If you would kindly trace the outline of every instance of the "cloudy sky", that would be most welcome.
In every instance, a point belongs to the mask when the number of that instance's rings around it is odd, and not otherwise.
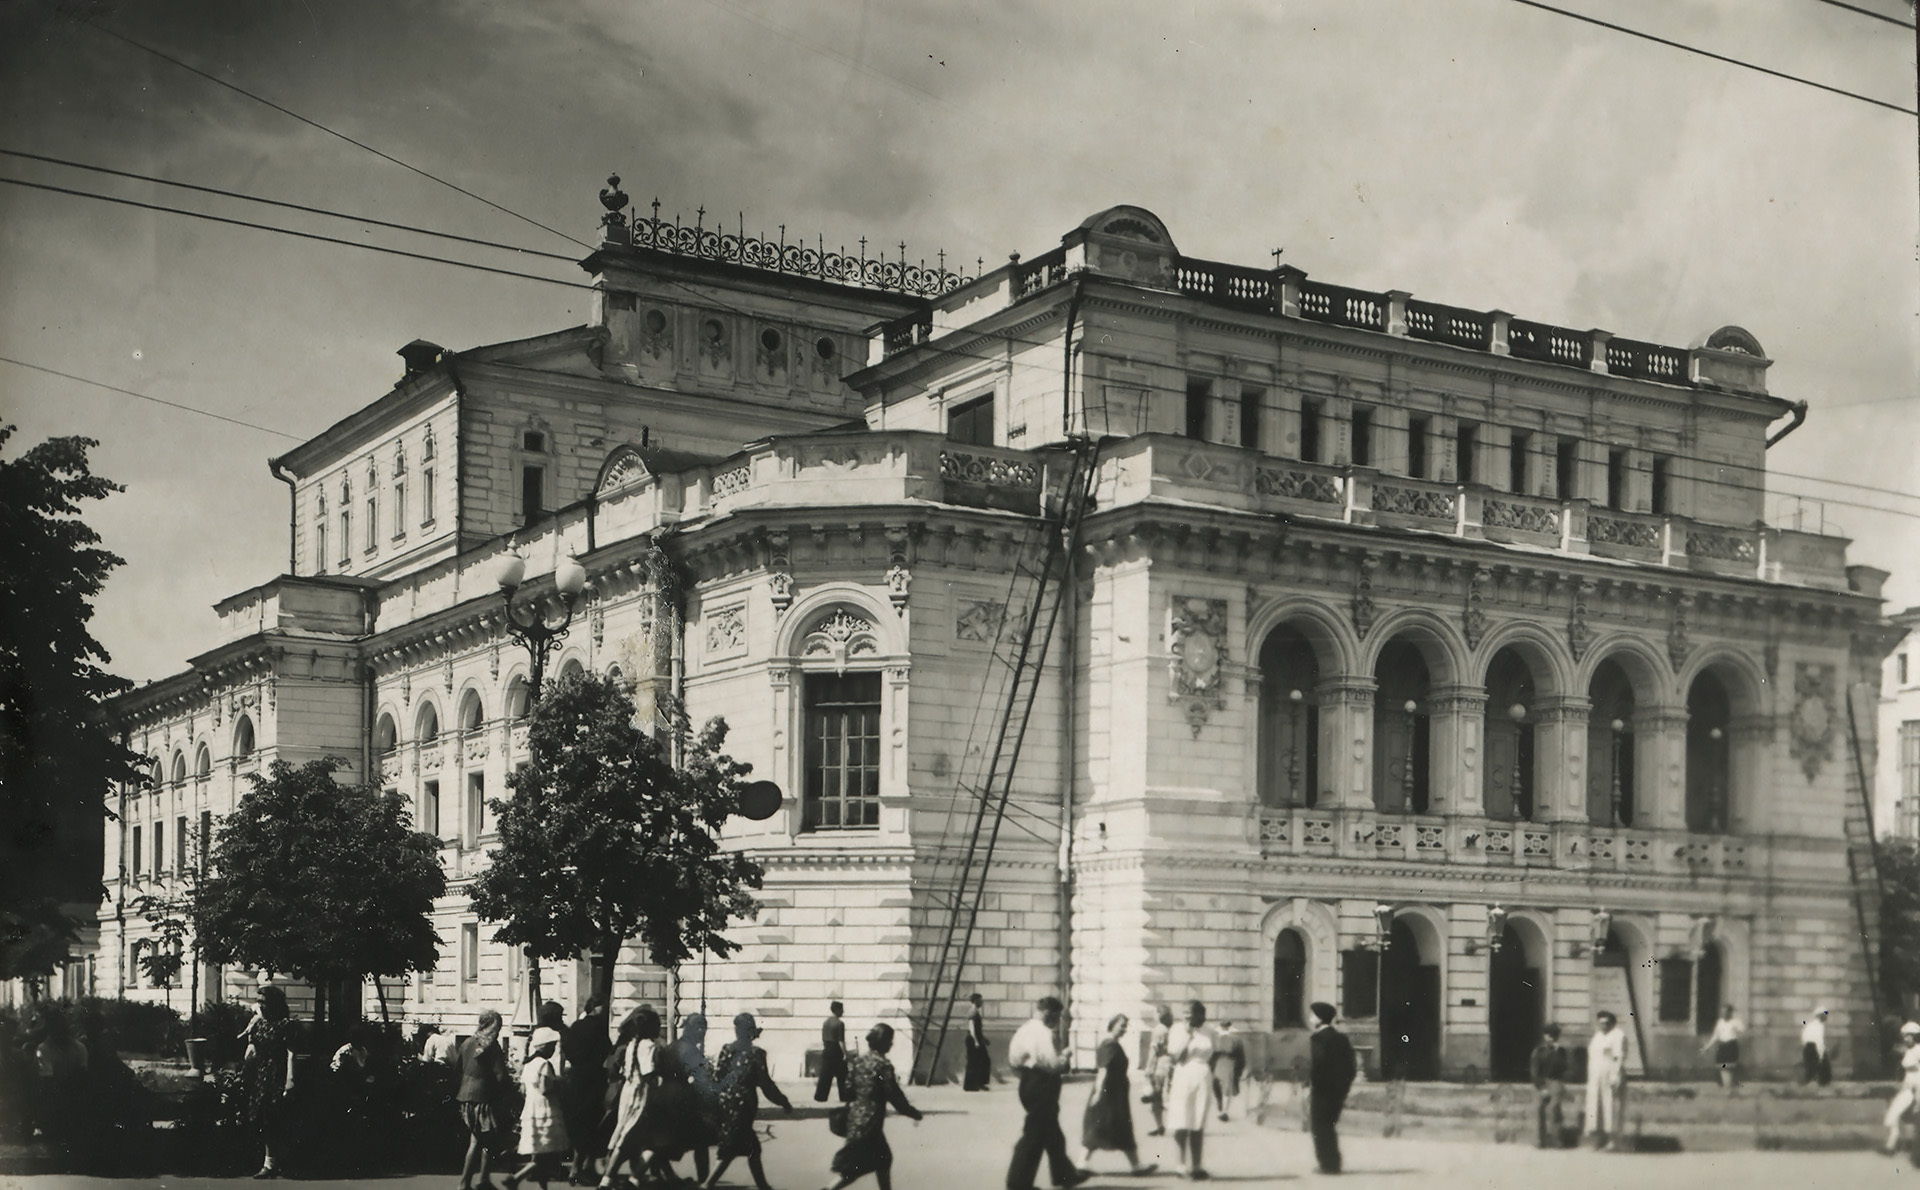
[[[0,0],[0,148],[234,190],[551,252],[579,254],[579,244],[484,205],[127,43],[141,42],[574,238],[592,240],[604,176],[616,169],[637,199],[850,245],[860,238],[968,261],[1042,252],[1089,213],[1123,201],[1155,210],[1188,254],[1264,266],[1273,250],[1320,279],[1685,346],[1727,322],[1751,329],[1773,358],[1772,391],[1813,406],[1807,426],[1772,451],[1773,490],[1809,495],[1802,516],[1854,537],[1852,559],[1894,571],[1889,605],[1920,604],[1920,211],[1914,117],[1504,0],[1241,0],[1221,3],[550,0],[540,3]],[[286,494],[265,460],[385,392],[399,372],[394,350],[416,336],[461,349],[581,323],[584,293],[0,183],[0,355],[265,427],[247,428],[0,362],[0,419],[20,426],[9,452],[53,434],[97,437],[96,468],[128,488],[89,517],[127,562],[98,604],[97,632],[127,677],[163,677],[215,640],[211,602],[279,574],[286,560]],[[1822,0],[1560,0],[1559,6],[1908,108],[1915,107],[1914,32]],[[464,247],[4,155],[0,175],[580,280],[572,264]],[[1850,1],[1911,22],[1905,0]]]

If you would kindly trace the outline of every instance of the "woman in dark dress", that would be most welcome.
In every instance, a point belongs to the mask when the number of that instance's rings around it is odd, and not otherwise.
[[[766,1052],[753,1043],[759,1032],[754,1016],[743,1012],[734,1018],[735,1040],[723,1046],[714,1065],[719,1094],[718,1164],[705,1185],[715,1187],[733,1159],[745,1157],[757,1190],[771,1190],[763,1169],[761,1144],[756,1125],[759,1096],[763,1091],[768,1099],[791,1114],[792,1104],[770,1076]]]
[[[873,1026],[866,1039],[869,1052],[852,1059],[850,1076],[853,1096],[847,1108],[846,1144],[832,1158],[831,1169],[842,1176],[829,1190],[841,1190],[869,1172],[874,1174],[879,1190],[891,1190],[890,1173],[893,1158],[882,1128],[888,1106],[917,1122],[923,1115],[907,1101],[898,1084],[892,1066],[885,1056],[891,1048],[894,1030],[882,1022]]]
[[[272,985],[262,987],[257,1013],[241,1036],[248,1044],[244,1073],[246,1118],[263,1145],[263,1165],[252,1177],[265,1180],[282,1176],[275,1157],[275,1147],[285,1149],[287,1097],[293,1086],[292,1042],[294,1029],[284,991]]]
[[[456,1062],[459,1073],[459,1087],[456,1098],[469,1139],[459,1190],[473,1190],[476,1172],[481,1187],[490,1186],[489,1171],[493,1151],[500,1146],[502,1131],[500,1109],[511,1078],[504,1052],[497,1041],[503,1025],[499,1012],[489,1009],[480,1013],[475,1034],[458,1047]]]
[[[965,1063],[963,1089],[970,1092],[988,1089],[991,1067],[987,1040],[984,1032],[982,995],[976,992],[969,996],[970,1007],[965,1044]]]
[[[1095,1057],[1096,1075],[1091,1096],[1083,1114],[1082,1130],[1085,1153],[1080,1166],[1087,1168],[1096,1149],[1117,1150],[1126,1156],[1134,1174],[1145,1174],[1157,1167],[1139,1162],[1131,1115],[1128,1071],[1129,1061],[1121,1041],[1129,1026],[1129,1017],[1118,1013],[1109,1022],[1106,1035],[1097,1048]]]

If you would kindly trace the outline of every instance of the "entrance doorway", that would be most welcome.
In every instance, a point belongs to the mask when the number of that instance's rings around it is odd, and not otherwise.
[[[1397,918],[1392,925],[1391,944],[1381,961],[1381,1067],[1386,1079],[1430,1080],[1439,1077],[1441,1007],[1440,971],[1437,963],[1426,962],[1417,933],[1405,919]]]
[[[1530,1077],[1530,1057],[1544,1024],[1542,971],[1530,954],[1520,931],[1508,923],[1503,934],[1501,946],[1489,956],[1489,991],[1488,1004],[1490,1077],[1497,1081],[1527,1081]]]

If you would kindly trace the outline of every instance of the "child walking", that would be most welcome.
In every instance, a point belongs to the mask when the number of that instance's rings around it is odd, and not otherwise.
[[[533,1031],[521,1077],[525,1097],[518,1150],[530,1156],[527,1165],[504,1178],[506,1190],[515,1190],[523,1180],[535,1180],[545,1190],[550,1179],[560,1177],[560,1156],[570,1151],[571,1147],[561,1106],[562,1082],[553,1058],[562,1038],[554,1028],[542,1027]]]

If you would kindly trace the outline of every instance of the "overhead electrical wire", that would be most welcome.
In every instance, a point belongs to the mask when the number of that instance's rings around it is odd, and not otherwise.
[[[110,391],[153,403],[299,442],[306,441],[304,437],[281,430],[221,414],[199,407],[156,397],[144,393],[10,357],[0,356],[0,362],[62,378],[74,382]]]
[[[579,261],[576,255],[553,253],[360,215],[239,192],[227,189],[170,179],[12,149],[0,148],[0,156],[12,157],[150,183],[401,231],[462,243],[575,264]]]
[[[189,217],[368,251],[435,263],[574,289],[593,290],[592,284],[561,280],[540,275],[410,251],[170,206],[14,178],[0,177],[0,183]]]
[[[1728,64],[1748,69],[1783,80],[1797,83],[1911,116],[1920,116],[1918,110],[1771,68],[1577,12],[1534,0],[1512,0],[1521,5],[1562,16]]]
[[[1818,2],[1856,13],[1860,15],[1885,22],[1910,31],[1914,29],[1914,25],[1899,19],[1855,4],[1847,3],[1843,0],[1818,0]]]
[[[232,91],[409,171],[528,224],[591,250],[591,246],[565,233],[377,148],[231,82],[212,74],[161,50],[86,17],[57,10],[80,23],[103,34],[165,61],[219,86]]]

